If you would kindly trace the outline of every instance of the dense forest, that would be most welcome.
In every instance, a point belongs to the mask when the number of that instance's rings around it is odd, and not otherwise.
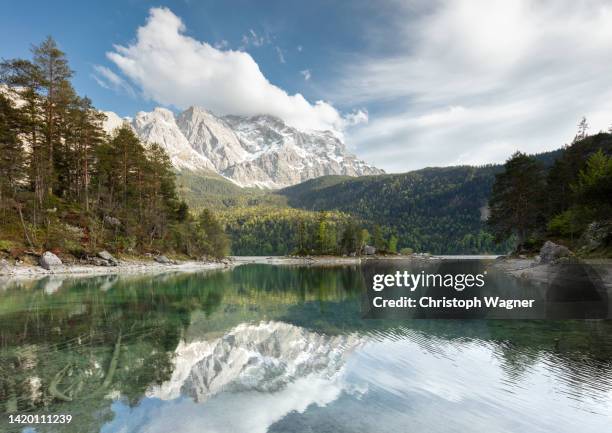
[[[232,240],[232,252],[237,255],[271,255],[286,254],[309,255],[340,255],[363,254],[365,245],[374,245],[378,250],[393,253],[398,252],[397,238],[392,235],[385,237],[380,225],[373,225],[370,232],[366,227],[371,225],[356,219],[347,213],[332,211],[313,212],[286,207],[270,207],[259,206],[251,208],[238,208],[219,212],[220,221],[224,224],[226,232]]]
[[[494,176],[500,166],[431,168],[405,173],[354,178],[334,177],[316,179],[279,191],[286,197],[291,206],[313,210],[339,210],[353,215],[365,221],[375,222],[381,225],[386,237],[397,236],[399,248],[410,248],[414,250],[448,254],[457,253],[506,252],[511,247],[507,244],[496,245],[492,236],[486,232],[484,223],[487,215],[487,202]]]
[[[538,249],[545,239],[554,239],[584,254],[607,256],[612,255],[612,133],[600,133],[590,136],[586,134],[586,119],[582,119],[580,131],[572,144],[566,147],[549,168],[533,157],[517,152],[506,163],[503,171],[497,174],[489,202],[491,210],[488,226],[499,242],[515,236],[519,249],[528,252]]]
[[[128,126],[120,127],[109,137],[102,129],[103,115],[93,107],[90,100],[77,94],[71,84],[72,71],[64,54],[50,37],[41,44],[32,48],[32,59],[3,60],[1,64],[0,124],[0,250],[17,258],[26,252],[34,254],[46,249],[80,258],[102,249],[132,254],[168,251],[193,257],[222,256],[228,251],[228,243],[221,227],[211,212],[203,209],[197,217],[192,215],[186,203],[179,199],[175,183],[175,173],[168,157],[161,147],[154,144],[144,146]]]

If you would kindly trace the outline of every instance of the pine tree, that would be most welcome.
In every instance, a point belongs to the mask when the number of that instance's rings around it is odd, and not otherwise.
[[[329,237],[328,228],[325,212],[320,212],[318,220],[316,238],[316,252],[319,254],[323,254],[327,253],[328,241]]]
[[[33,223],[37,225],[37,213],[42,207],[44,196],[47,189],[47,178],[45,174],[46,161],[42,146],[42,125],[43,121],[41,113],[42,99],[39,93],[42,83],[42,72],[35,64],[30,61],[22,59],[15,59],[1,62],[0,67],[2,83],[6,85],[7,93],[13,98],[24,103],[20,110],[23,116],[23,132],[31,149],[29,156],[29,180],[35,195],[35,205],[33,209]]]
[[[0,203],[4,203],[4,197],[14,197],[18,186],[26,178],[25,156],[23,145],[19,137],[22,120],[19,111],[15,109],[11,101],[0,93]]]
[[[352,219],[347,222],[344,229],[340,243],[340,245],[342,252],[348,254],[355,253],[359,249],[358,230],[357,226]]]
[[[374,247],[379,251],[385,251],[387,248],[387,246],[383,236],[382,229],[380,225],[376,224],[373,229],[373,235],[372,239],[374,244]]]
[[[545,186],[543,168],[535,159],[517,151],[505,164],[503,172],[496,175],[489,203],[490,213],[488,224],[492,230],[498,242],[507,239],[513,234],[517,235],[519,247],[524,244],[528,237],[543,226],[544,206],[544,190]]]
[[[575,142],[582,140],[588,136],[588,131],[590,127],[590,126],[587,121],[586,117],[583,116],[580,121],[577,127],[578,127],[577,133],[574,139],[574,143]]]
[[[306,224],[302,217],[297,221],[297,254],[305,254],[307,250],[307,245],[306,243],[307,239],[306,228]]]
[[[88,212],[90,203],[89,193],[92,173],[92,168],[95,164],[95,157],[96,149],[103,144],[105,138],[105,134],[102,128],[102,123],[105,116],[96,110],[93,106],[90,98],[79,98],[78,102],[77,119],[78,130],[77,157],[77,197],[84,205],[86,213]]]
[[[150,246],[155,238],[165,238],[170,221],[175,218],[179,204],[176,191],[174,171],[170,159],[164,150],[157,144],[151,144],[145,152],[146,159],[143,169],[140,173],[138,181],[140,211],[149,223],[148,232]]]
[[[612,206],[610,198],[612,197],[612,157],[608,156],[600,149],[590,156],[586,163],[585,169],[580,171],[577,182],[572,187],[576,202],[581,205],[587,208],[594,218],[601,219],[609,218],[612,212]]]
[[[39,72],[41,78],[40,83],[43,99],[43,131],[44,135],[43,150],[46,155],[46,176],[50,183],[46,192],[50,193],[56,182],[54,167],[54,149],[61,141],[58,131],[59,127],[57,114],[65,107],[66,103],[65,93],[72,90],[68,80],[72,77],[72,72],[68,65],[65,53],[60,50],[53,38],[49,37],[39,45],[33,47],[33,63]]]
[[[229,242],[219,222],[210,210],[204,208],[198,218],[198,227],[205,237],[205,242],[203,246],[203,253],[211,256],[220,258],[227,254],[229,249]]]

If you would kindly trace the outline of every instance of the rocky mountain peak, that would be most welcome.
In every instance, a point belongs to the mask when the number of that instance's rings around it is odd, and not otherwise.
[[[370,166],[348,152],[343,142],[330,131],[302,131],[288,125],[282,119],[269,115],[245,116],[228,115],[220,117],[202,107],[192,106],[177,115],[167,109],[158,107],[151,112],[139,112],[130,125],[144,142],[157,142],[168,152],[175,167],[188,170],[211,169],[242,186],[256,186],[270,188],[281,188],[320,176],[334,174],[356,176],[383,173],[378,169]],[[108,129],[120,125],[123,120],[118,117],[107,114],[108,119],[104,126]]]

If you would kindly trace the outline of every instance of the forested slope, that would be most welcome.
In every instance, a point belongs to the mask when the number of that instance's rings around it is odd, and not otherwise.
[[[399,247],[409,247],[419,251],[429,251],[435,253],[458,253],[503,251],[506,246],[496,246],[491,236],[483,230],[487,203],[495,173],[499,170],[499,166],[472,167],[462,166],[443,168],[429,168],[402,174],[371,176],[352,179],[334,178],[315,179],[296,186],[283,189],[279,193],[287,197],[289,206],[312,210],[337,210],[351,214],[363,220],[382,225],[385,233],[394,233],[398,238]]]

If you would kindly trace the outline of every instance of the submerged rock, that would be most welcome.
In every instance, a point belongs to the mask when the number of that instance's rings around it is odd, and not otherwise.
[[[62,263],[61,259],[51,252],[50,251],[46,251],[40,258],[39,263],[42,268],[49,270],[57,266],[61,266],[63,264]]]
[[[566,247],[562,245],[556,244],[550,241],[546,241],[542,247],[539,255],[540,259],[539,263],[545,264],[554,262],[564,257],[569,257],[574,254]]]

